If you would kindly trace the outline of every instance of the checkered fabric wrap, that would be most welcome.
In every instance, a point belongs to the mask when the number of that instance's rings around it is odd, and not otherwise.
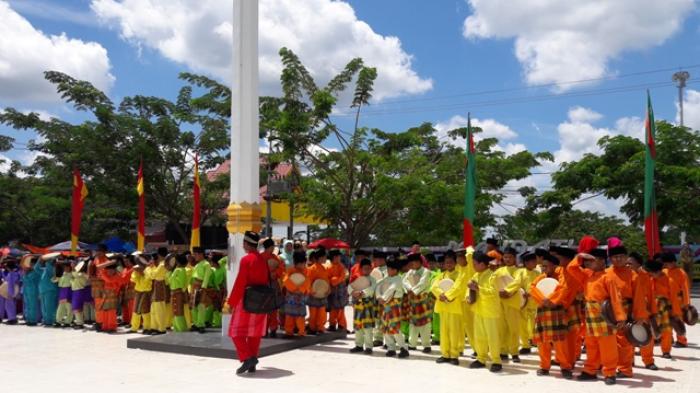
[[[285,296],[285,302],[283,307],[285,315],[292,317],[302,317],[306,316],[306,296],[299,292],[287,292]]]
[[[408,296],[408,294],[404,294],[404,295],[401,300],[401,314],[403,319],[401,320],[406,322],[410,320],[409,319],[411,314],[411,307],[410,302]]]
[[[566,339],[567,332],[566,315],[566,311],[563,306],[557,306],[553,308],[538,307],[535,319],[535,329],[533,337],[533,341],[536,343],[563,341]]]
[[[342,283],[337,286],[332,288],[328,297],[328,309],[332,310],[341,309],[348,305],[348,291],[346,283]]]
[[[602,337],[615,334],[615,330],[614,327],[607,323],[602,313],[602,304],[598,302],[588,301],[585,303],[586,317],[586,335],[594,337]]]
[[[384,309],[383,305],[379,304],[378,300],[374,298],[373,302],[375,319],[375,323],[377,327],[381,326],[381,322],[384,310]]]
[[[584,304],[582,300],[576,298],[567,310],[566,315],[567,326],[569,331],[581,325],[582,321],[585,321],[585,317]]]
[[[658,312],[655,317],[657,324],[659,332],[672,331],[671,318],[672,305],[668,299],[664,297],[656,297]]]
[[[327,298],[324,298],[320,299],[310,295],[306,297],[306,304],[310,307],[326,307],[327,305]]]
[[[428,301],[427,305],[429,310],[434,310],[436,300],[435,296],[431,293],[429,293],[428,296]]]
[[[402,308],[402,299],[393,298],[387,302],[383,305],[382,324],[382,332],[385,334],[394,335],[400,333],[400,327],[403,317],[401,312]]]
[[[410,307],[410,323],[419,327],[431,323],[432,308],[430,307],[429,300],[430,297],[428,293],[423,293],[419,295],[411,294],[407,295]]]
[[[354,313],[353,320],[354,328],[355,330],[366,329],[375,327],[375,320],[376,316],[375,312],[376,308],[374,303],[372,299],[363,298],[358,300],[354,302],[353,307]]]

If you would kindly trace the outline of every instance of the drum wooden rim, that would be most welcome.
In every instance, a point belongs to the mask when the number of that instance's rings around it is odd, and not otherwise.
[[[312,284],[312,294],[314,298],[321,299],[327,297],[330,292],[330,286],[326,280],[320,279],[316,279]]]

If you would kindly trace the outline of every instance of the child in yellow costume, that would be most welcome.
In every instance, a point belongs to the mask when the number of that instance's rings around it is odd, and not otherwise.
[[[500,299],[502,315],[501,338],[502,346],[501,351],[503,360],[507,360],[510,354],[514,363],[520,363],[519,352],[521,317],[520,309],[522,297],[520,295],[517,286],[510,291],[506,289],[508,280],[512,285],[515,281],[515,276],[518,269],[516,265],[517,257],[517,251],[510,247],[504,248],[503,259],[503,266],[499,267],[494,273],[496,283],[501,280],[501,283],[497,285],[497,289],[502,288],[498,292]]]
[[[165,334],[167,329],[167,316],[168,312],[166,308],[167,286],[166,280],[167,276],[167,270],[165,264],[165,258],[167,255],[167,249],[164,247],[160,247],[156,256],[155,254],[153,264],[145,269],[145,275],[152,280],[153,292],[152,291],[151,316],[152,330],[159,334]]]
[[[456,251],[456,265],[455,269],[459,274],[461,284],[457,286],[466,294],[468,282],[475,273],[472,258],[474,251],[472,247],[467,248],[469,249],[461,249]],[[470,345],[474,350],[474,320],[473,305],[468,304],[463,295],[460,299],[454,300],[459,302],[462,309],[462,321],[463,325],[462,329]],[[475,352],[473,356],[477,356]]]
[[[460,291],[457,286],[458,278],[460,274],[455,268],[456,264],[456,255],[454,251],[449,250],[445,253],[443,269],[435,278],[432,285],[431,290],[436,299],[434,313],[440,316],[440,344],[441,356],[435,361],[438,363],[450,363],[454,365],[459,365],[459,357],[464,347],[464,330],[462,302],[464,298],[464,291]],[[452,288],[446,292],[440,288],[439,283],[445,279],[449,279],[456,283]]]
[[[152,280],[144,274],[145,266],[146,262],[144,258],[138,257],[131,276],[131,280],[134,284],[135,294],[135,301],[134,308],[131,320],[131,331],[136,333],[142,324],[143,334],[151,334],[151,318],[150,316],[151,302]]]
[[[502,370],[500,354],[501,342],[499,329],[502,316],[499,298],[494,282],[495,276],[488,266],[493,257],[480,253],[475,255],[474,264],[475,274],[469,283],[468,288],[477,293],[476,300],[473,306],[474,314],[474,329],[475,339],[474,344],[478,359],[470,364],[469,368],[485,368],[487,360],[487,354],[491,356],[491,363],[490,372],[498,372]]]
[[[521,347],[518,354],[530,354],[537,309],[538,304],[530,298],[531,284],[540,274],[536,268],[537,264],[535,253],[526,253],[521,256],[521,260],[524,266],[516,271],[514,277],[514,281],[506,287],[506,291],[512,294],[521,289],[525,292],[526,302],[526,306],[520,309],[520,322],[519,339]]]

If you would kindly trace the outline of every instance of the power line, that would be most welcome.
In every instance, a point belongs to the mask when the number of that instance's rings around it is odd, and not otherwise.
[[[565,81],[531,85],[530,86],[498,89],[459,93],[450,95],[410,99],[392,100],[388,100],[372,104],[373,107],[413,102],[432,101],[469,96],[474,96],[494,94],[509,92],[532,90],[542,88],[561,86],[586,83],[627,78],[636,76],[647,75],[658,73],[662,73],[687,69],[700,68],[700,64],[694,64],[685,66],[662,68],[631,73],[613,75],[605,77]]]
[[[454,109],[461,109],[502,105],[537,102],[589,96],[596,96],[619,93],[673,86],[672,82],[665,81],[663,82],[656,82],[601,89],[593,89],[576,92],[557,94],[548,94],[533,96],[525,96],[483,101],[478,101],[422,107],[396,108],[398,109],[371,111],[367,111],[362,114],[365,116],[376,116],[430,112]],[[347,115],[334,115],[337,117],[347,117]],[[692,81],[698,82],[697,78]]]

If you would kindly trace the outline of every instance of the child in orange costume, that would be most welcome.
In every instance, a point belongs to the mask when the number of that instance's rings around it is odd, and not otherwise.
[[[550,247],[550,254],[559,260],[559,268],[557,269],[559,284],[553,293],[543,300],[542,304],[548,308],[563,307],[566,313],[566,319],[567,331],[565,340],[554,342],[556,360],[559,362],[563,378],[570,379],[573,377],[573,370],[575,363],[580,351],[580,342],[579,335],[581,323],[579,315],[579,309],[580,305],[577,299],[578,295],[582,293],[582,283],[571,275],[566,269],[576,255],[576,251],[570,248],[564,247]]]
[[[651,275],[647,271],[642,268],[643,260],[641,255],[635,252],[629,253],[628,263],[633,273],[633,281],[632,285],[635,291],[642,299],[643,308],[639,313],[637,320],[648,322],[651,317],[657,313],[656,301],[654,294]],[[658,368],[654,362],[653,356],[654,338],[652,337],[649,344],[640,348],[641,355],[645,368],[656,371]]]
[[[555,257],[549,254],[542,254],[543,262],[542,267],[543,273],[536,278],[532,283],[530,289],[530,296],[538,305],[535,320],[535,327],[533,336],[533,340],[537,346],[540,359],[540,367],[536,374],[541,376],[548,375],[551,365],[551,357],[553,346],[560,351],[565,351],[566,342],[565,342],[568,329],[566,322],[566,312],[562,306],[546,307],[543,305],[545,298],[541,291],[537,288],[537,284],[545,278],[550,278],[559,279],[558,275],[560,271],[558,268],[559,260]],[[568,370],[564,367],[561,371]]]
[[[671,359],[672,337],[672,331],[671,318],[679,318],[681,314],[681,310],[678,297],[673,295],[678,293],[677,284],[672,280],[668,276],[663,270],[663,265],[661,261],[656,260],[646,262],[645,268],[652,277],[652,286],[656,300],[657,314],[653,317],[656,323],[657,328],[661,335],[661,347],[664,358]],[[650,357],[653,350],[653,341],[650,347],[643,348],[643,356]]]
[[[648,318],[644,294],[636,289],[633,282],[634,278],[634,273],[628,265],[627,249],[623,246],[619,246],[608,249],[608,255],[613,265],[606,269],[606,273],[612,278],[620,294],[623,307],[626,316],[635,320],[640,320]],[[633,377],[634,347],[627,339],[624,333],[620,330],[617,331],[617,344],[619,360],[617,378],[628,378]]]
[[[309,293],[307,300],[307,304],[309,308],[309,332],[312,334],[325,333],[326,315],[327,297],[319,298],[315,297],[313,293]],[[326,257],[326,253],[323,248],[311,253],[309,261],[313,264],[307,268],[307,279],[312,287],[315,280],[323,280],[330,285],[329,274],[327,269],[324,264]]]
[[[102,318],[101,331],[111,333],[116,332],[117,328],[117,310],[120,305],[118,297],[119,292],[126,283],[126,279],[118,274],[116,269],[118,264],[117,259],[111,259],[101,265],[102,269],[99,272],[100,277],[104,282],[104,296],[102,304]]]
[[[346,281],[348,277],[348,272],[341,262],[341,254],[339,250],[330,250],[329,255],[330,263],[325,265],[328,272],[331,289],[328,299],[329,323],[328,331],[334,331],[338,330],[343,331],[347,331],[347,323],[344,310],[348,303],[348,293]]]
[[[284,286],[286,290],[284,307],[285,321],[284,327],[285,333],[284,338],[292,338],[294,335],[294,329],[296,328],[300,337],[305,336],[306,296],[310,287],[310,279],[307,277],[306,266],[307,259],[304,251],[294,251],[293,256],[293,265],[287,269],[284,279]],[[302,274],[306,279],[299,285],[295,284],[290,278],[293,273]]]
[[[587,353],[584,369],[577,378],[579,381],[594,380],[598,379],[596,375],[601,364],[606,386],[616,384],[616,373],[618,362],[617,340],[615,328],[621,328],[627,318],[622,305],[621,296],[613,278],[605,272],[606,251],[601,249],[594,249],[589,254],[578,254],[566,268],[569,273],[583,284],[584,288],[586,319],[586,336],[585,341]],[[616,326],[612,326],[603,316],[603,304],[606,300],[610,302],[614,315]],[[585,268],[581,265],[585,263]]]
[[[664,265],[664,270],[670,280],[675,283],[676,291],[674,292],[675,296],[678,300],[680,308],[682,309],[690,305],[688,277],[685,271],[678,267],[675,254],[671,253],[663,253],[661,256],[661,260]],[[688,346],[687,337],[684,335],[680,335],[676,334],[676,341],[674,346],[683,348]]]

